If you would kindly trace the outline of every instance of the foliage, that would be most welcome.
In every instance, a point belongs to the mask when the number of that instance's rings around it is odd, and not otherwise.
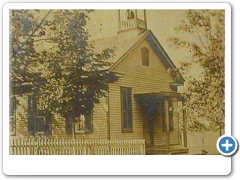
[[[44,104],[46,108],[52,112],[60,113],[64,117],[74,119],[82,114],[88,114],[93,110],[94,104],[99,102],[99,98],[106,95],[108,87],[108,83],[117,80],[116,75],[104,70],[111,65],[107,60],[114,55],[112,49],[106,49],[99,53],[95,53],[93,45],[88,42],[89,35],[85,27],[88,19],[88,14],[92,11],[86,10],[60,10],[44,11],[45,14],[39,23],[37,14],[44,12],[35,12],[31,10],[15,10],[11,12],[11,28],[10,37],[13,37],[11,41],[12,47],[11,52],[12,72],[9,76],[15,81],[22,77],[23,72],[16,71],[24,64],[24,72],[29,78],[22,78],[20,82],[31,82],[33,85],[33,92],[44,98]],[[42,43],[40,49],[38,43]],[[17,29],[21,29],[20,33]],[[17,54],[15,53],[17,48]]]
[[[225,102],[224,98],[225,94],[225,33],[224,27],[225,25],[224,18],[224,11],[216,10],[188,10],[186,13],[186,19],[184,19],[176,29],[177,32],[188,38],[172,38],[171,41],[173,45],[178,48],[185,48],[190,53],[192,58],[187,61],[182,61],[180,70],[186,76],[186,90],[185,94],[186,100],[186,105],[188,124],[189,130],[197,131],[202,130],[217,130],[221,131],[224,127],[225,111]],[[191,74],[200,68],[202,73],[199,73],[197,77]]]
[[[38,73],[33,69],[37,64],[39,55],[36,51],[34,47],[34,38],[43,36],[45,30],[42,25],[46,19],[50,12],[45,15],[39,23],[34,17],[34,13],[36,14],[40,11],[34,10],[35,11],[23,10],[10,10],[10,37],[9,35],[10,42],[10,78],[11,84],[18,84],[20,83],[34,81],[34,79],[38,77],[39,73]]]

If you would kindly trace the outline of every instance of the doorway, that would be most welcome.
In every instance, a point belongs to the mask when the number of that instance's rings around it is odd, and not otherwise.
[[[153,120],[149,119],[144,119],[143,130],[144,137],[146,145],[146,146],[150,146],[154,145],[154,120],[152,119]]]

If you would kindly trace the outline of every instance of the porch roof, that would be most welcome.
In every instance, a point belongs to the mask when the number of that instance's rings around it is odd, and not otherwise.
[[[160,92],[144,93],[140,93],[134,94],[134,98],[135,97],[138,99],[144,99],[148,98],[147,99],[151,98],[152,100],[152,98],[157,99],[169,98],[174,97],[178,98],[180,100],[184,101],[184,96],[183,98],[182,94],[175,92],[166,92],[160,91]]]

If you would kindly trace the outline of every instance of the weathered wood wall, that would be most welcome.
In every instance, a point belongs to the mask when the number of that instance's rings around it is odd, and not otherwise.
[[[166,68],[162,62],[156,54],[149,43],[145,40],[138,44],[125,56],[123,60],[118,63],[111,71],[118,72],[124,75],[115,83],[111,83],[109,86],[109,98],[110,116],[111,138],[143,138],[143,118],[141,110],[138,104],[134,98],[134,96],[132,97],[133,129],[133,133],[121,133],[121,114],[120,91],[120,87],[132,87],[132,94],[149,93],[156,93],[161,91],[168,92],[175,92],[170,88],[170,83],[174,83],[174,80],[168,72]],[[161,129],[161,116],[155,122],[154,142],[157,144],[164,144],[165,140],[164,141],[165,136]],[[141,58],[141,48],[146,46],[149,50],[149,66],[142,65]],[[170,134],[174,137],[171,140],[171,144],[176,144],[176,136],[178,128],[178,124],[176,118],[174,120],[175,130]]]
[[[132,95],[132,107],[133,129],[133,133],[121,133],[121,112],[120,89],[121,86],[126,87],[132,87],[132,94],[147,93],[156,93],[161,91],[168,92],[174,92],[170,87],[170,83],[174,82],[174,80],[169,74],[166,68],[154,51],[149,43],[145,40],[144,40],[133,48],[124,58],[121,62],[116,64],[113,71],[123,74],[116,83],[109,83],[109,105],[107,102],[107,98],[102,98],[99,104],[95,106],[93,114],[93,132],[88,134],[76,134],[76,138],[108,138],[107,122],[108,120],[108,111],[109,109],[110,129],[110,138],[126,139],[131,138],[139,139],[143,138],[143,113],[135,99]],[[27,97],[20,97],[19,100],[20,104],[17,108],[17,124],[16,135],[22,137],[29,137],[27,126]],[[65,133],[65,120],[62,118],[56,115],[52,122],[52,133],[49,137],[64,137],[68,138],[72,136]],[[165,141],[165,135],[161,128],[161,116],[155,120],[154,129],[154,143],[157,145],[162,145]],[[170,132],[171,137],[170,142],[172,144],[178,144],[178,119],[174,115],[174,131]],[[141,58],[141,48],[146,46],[149,50],[149,66],[142,65]]]

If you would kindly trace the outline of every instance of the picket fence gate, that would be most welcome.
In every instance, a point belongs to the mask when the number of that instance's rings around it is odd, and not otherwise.
[[[145,139],[113,139],[109,140],[105,139],[58,139],[44,138],[40,139],[34,138],[10,138],[9,150],[10,155],[145,155]]]

